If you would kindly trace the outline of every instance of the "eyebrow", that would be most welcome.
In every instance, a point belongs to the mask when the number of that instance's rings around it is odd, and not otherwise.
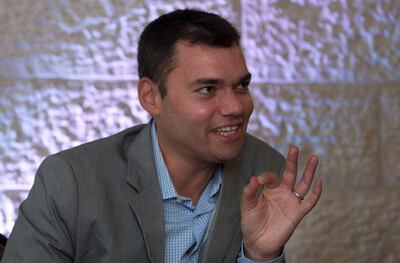
[[[251,77],[252,77],[251,73],[247,73],[247,74],[240,78],[238,82],[235,84],[239,85],[241,83],[245,82],[249,82],[251,81]]]
[[[189,83],[193,86],[200,85],[217,85],[222,84],[225,82],[221,79],[213,78],[201,78]],[[251,73],[248,73],[243,76],[236,82],[235,81],[235,85],[240,85],[238,84],[248,81],[248,83],[251,79]]]

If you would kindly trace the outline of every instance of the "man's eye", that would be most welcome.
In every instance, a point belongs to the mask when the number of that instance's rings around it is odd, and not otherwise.
[[[248,81],[240,83],[239,87],[237,88],[242,89],[246,89],[247,90],[249,88],[250,82],[246,82]]]
[[[198,92],[204,94],[208,94],[213,91],[214,87],[212,86],[206,86],[208,87],[203,87],[197,90]]]

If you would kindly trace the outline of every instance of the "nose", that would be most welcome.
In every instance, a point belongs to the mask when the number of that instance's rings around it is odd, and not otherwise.
[[[242,102],[240,98],[241,94],[237,94],[231,89],[227,89],[226,91],[220,94],[219,99],[219,106],[220,114],[223,116],[237,116],[243,114],[243,110],[244,110]]]

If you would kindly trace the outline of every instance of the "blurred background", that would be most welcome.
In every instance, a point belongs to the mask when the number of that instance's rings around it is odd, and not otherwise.
[[[321,160],[317,175],[324,180],[324,192],[319,204],[300,225],[286,247],[288,262],[400,262],[400,143],[400,0],[205,0],[189,1],[167,0],[35,0],[0,0],[0,232],[9,235],[17,215],[19,205],[26,196],[33,182],[36,169],[45,156],[82,143],[112,134],[120,130],[149,120],[148,114],[141,109],[136,96],[137,73],[136,54],[138,37],[144,26],[162,13],[185,7],[203,9],[221,14],[238,28],[242,36],[242,44],[253,79],[251,89],[255,105],[249,130],[285,154],[289,143],[296,144],[302,148],[301,163],[312,153],[318,154]]]

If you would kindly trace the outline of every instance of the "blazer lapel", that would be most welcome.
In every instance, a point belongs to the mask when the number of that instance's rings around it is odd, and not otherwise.
[[[235,262],[237,256],[240,250],[242,238],[240,223],[240,204],[242,192],[244,187],[248,182],[251,176],[260,174],[265,171],[273,171],[281,176],[285,166],[285,159],[277,152],[274,149],[248,134],[241,153],[236,159],[224,164],[223,184],[218,203],[217,210],[210,228],[210,233],[201,252],[199,262],[205,263],[212,262]]]
[[[143,233],[143,237],[145,241],[150,260],[155,263],[164,262],[164,230],[163,207],[163,203],[154,160],[151,141],[151,125],[147,124],[139,133],[136,138],[132,141],[127,150],[128,167],[127,172],[127,183],[133,187],[136,191],[130,191],[129,198],[131,207],[139,223]]]
[[[226,255],[233,255],[233,258],[239,252],[241,239],[240,222],[240,206],[242,187],[240,165],[239,166],[240,161],[238,158],[237,160],[224,164],[222,191],[218,203],[216,214],[215,214],[209,230],[209,235],[203,248],[202,249],[199,262],[223,262]]]

